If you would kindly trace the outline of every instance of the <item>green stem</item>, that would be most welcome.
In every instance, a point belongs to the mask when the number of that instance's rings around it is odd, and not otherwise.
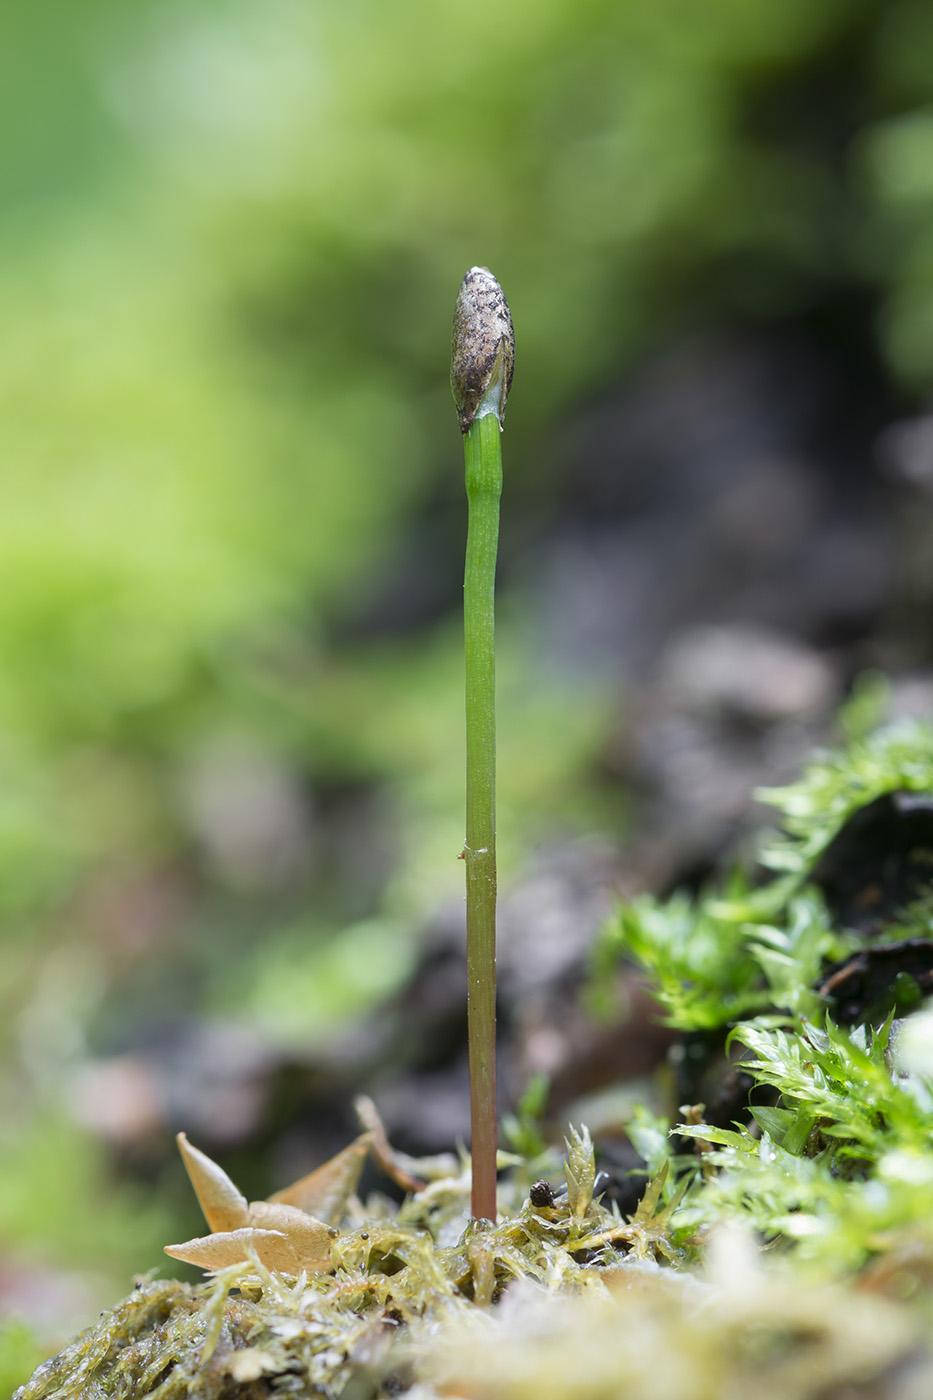
[[[495,710],[494,595],[502,475],[499,419],[493,411],[475,418],[464,437],[465,471],[469,513],[464,590],[466,697],[466,844],[468,1023],[471,1102],[472,1208],[474,1218],[496,1219],[497,1110],[495,1048],[496,992],[495,946],[497,888],[495,834],[496,762]]]
[[[495,1032],[496,977],[495,722],[494,598],[500,494],[502,484],[500,434],[514,366],[514,333],[508,304],[501,287],[487,267],[471,267],[461,283],[454,315],[451,355],[451,387],[464,440],[469,518],[464,593],[466,681],[467,778],[466,843],[468,1020],[471,1112],[472,1212],[475,1221],[496,1221],[497,1102],[496,1097]]]

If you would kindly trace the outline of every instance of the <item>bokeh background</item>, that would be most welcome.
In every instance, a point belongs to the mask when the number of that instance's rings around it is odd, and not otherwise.
[[[448,330],[459,279],[472,263],[492,266],[511,300],[519,348],[506,436],[500,620],[501,862],[520,965],[565,974],[562,947],[589,936],[607,888],[697,882],[735,844],[755,783],[785,778],[843,701],[848,719],[929,704],[933,418],[933,10],[922,0],[473,0],[135,0],[46,0],[5,9],[0,25],[0,1287],[8,1382],[160,1260],[161,1244],[198,1230],[171,1139],[182,1126],[258,1195],[308,1168],[343,1124],[339,1096],[373,1080],[412,1142],[455,1137],[463,1096],[420,1093],[423,1137],[391,1084],[445,1041],[447,1004],[422,969],[462,916],[460,589],[464,523],[461,446],[447,383]],[[404,1029],[365,1041],[377,1008],[409,995]],[[539,1033],[504,1092],[552,1054]]]

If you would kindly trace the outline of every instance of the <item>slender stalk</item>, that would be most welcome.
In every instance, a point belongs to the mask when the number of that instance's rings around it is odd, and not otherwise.
[[[474,1217],[496,1219],[496,1185],[497,1115],[495,1046],[496,998],[496,771],[494,620],[494,589],[502,476],[499,421],[495,413],[476,418],[464,438],[466,483],[469,513],[464,589],[466,712],[466,843],[468,1023],[471,1098],[472,1212]]]
[[[495,1049],[496,991],[496,783],[494,598],[500,499],[502,484],[500,431],[513,368],[514,340],[509,310],[499,284],[487,269],[473,268],[467,274],[460,289],[454,323],[451,382],[464,439],[468,526],[464,589],[466,712],[466,838],[463,855],[466,865],[468,1020],[471,1109],[472,1213],[475,1219],[496,1220],[496,1161],[498,1132]]]

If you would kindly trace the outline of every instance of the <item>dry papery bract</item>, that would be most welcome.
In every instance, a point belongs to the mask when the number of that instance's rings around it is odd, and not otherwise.
[[[215,1272],[255,1257],[264,1267],[294,1275],[332,1270],[331,1243],[339,1231],[329,1222],[341,1216],[356,1185],[371,1141],[368,1134],[361,1135],[331,1161],[267,1201],[248,1203],[223,1170],[180,1133],[177,1140],[186,1168],[211,1231],[210,1235],[164,1248],[169,1256]]]
[[[166,1255],[214,1272],[255,1258],[267,1268],[295,1276],[301,1273],[333,1272],[332,1243],[340,1234],[335,1225],[342,1217],[359,1181],[365,1161],[370,1152],[390,1178],[407,1191],[419,1192],[426,1183],[411,1170],[411,1159],[392,1149],[373,1102],[361,1096],[355,1105],[365,1131],[329,1161],[265,1201],[249,1203],[220,1166],[189,1142],[184,1132],[177,1135],[179,1149],[211,1233],[183,1243],[165,1246]],[[427,1176],[449,1171],[453,1158],[427,1159],[421,1165]]]

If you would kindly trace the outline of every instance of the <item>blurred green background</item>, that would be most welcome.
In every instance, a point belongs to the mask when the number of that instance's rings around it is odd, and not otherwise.
[[[804,324],[833,353],[860,357],[888,405],[910,412],[933,386],[933,16],[923,0],[514,0],[393,0],[173,0],[42,0],[6,8],[0,21],[0,1292],[7,1313],[31,1318],[43,1346],[117,1296],[178,1228],[172,1192],[117,1176],[80,1073],[88,1056],[118,1054],[127,1018],[162,1040],[193,1018],[215,1018],[275,1044],[306,1046],[398,985],[411,965],[419,922],[459,889],[461,714],[457,597],[463,524],[461,448],[446,378],[449,325],[460,276],[474,262],[492,266],[511,300],[519,347],[506,439],[506,547],[521,560],[573,490],[565,469],[579,414],[616,393],[639,362],[712,326]],[[601,778],[597,758],[619,696],[616,670],[560,667],[534,624],[534,598],[505,574],[501,626],[502,858],[506,873],[553,835],[624,830],[625,795]],[[10,1323],[11,1378],[32,1344]]]

